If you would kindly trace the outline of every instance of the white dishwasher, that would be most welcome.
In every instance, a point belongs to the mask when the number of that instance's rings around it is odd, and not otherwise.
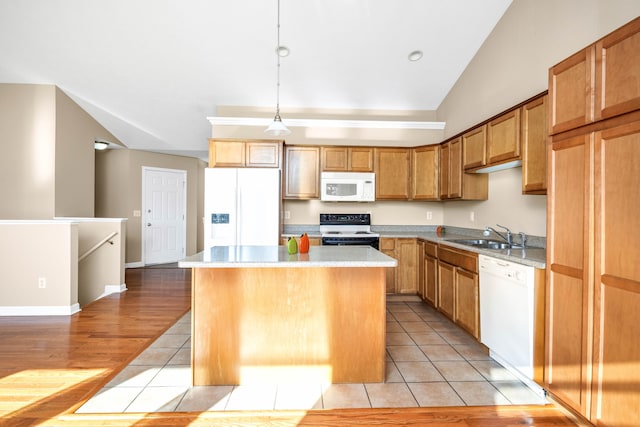
[[[534,362],[534,267],[523,265],[479,254],[479,265],[480,322],[481,342],[489,348],[491,357],[503,365],[529,386],[540,394],[544,394],[543,390],[533,382]]]

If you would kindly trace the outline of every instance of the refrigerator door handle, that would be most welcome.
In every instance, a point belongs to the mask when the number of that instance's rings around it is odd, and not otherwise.
[[[236,193],[236,213],[243,212],[242,207],[243,203],[242,202],[242,186],[238,182]],[[236,228],[236,240],[235,245],[239,245],[243,242],[242,237],[242,228],[240,225],[241,222],[236,214],[237,219],[235,224]]]

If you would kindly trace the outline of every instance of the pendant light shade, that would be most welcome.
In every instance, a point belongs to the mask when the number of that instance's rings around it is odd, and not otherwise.
[[[280,77],[280,52],[283,48],[280,44],[280,0],[278,0],[277,17],[277,44],[276,48],[277,66],[277,94],[276,113],[273,121],[264,132],[269,135],[274,136],[282,136],[289,135],[291,132],[282,121],[279,111],[279,99]],[[288,49],[284,48],[286,51],[288,54]]]

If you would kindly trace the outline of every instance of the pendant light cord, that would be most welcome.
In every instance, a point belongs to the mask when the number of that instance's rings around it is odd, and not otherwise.
[[[280,79],[280,0],[278,0],[277,5],[277,45],[276,49],[277,59],[277,97],[276,112],[276,116],[279,120],[280,117],[279,112],[279,101]]]

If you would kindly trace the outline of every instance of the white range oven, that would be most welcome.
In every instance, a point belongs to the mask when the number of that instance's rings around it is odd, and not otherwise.
[[[320,213],[320,228],[322,245],[338,245],[342,246],[349,245],[362,245],[371,246],[378,250],[379,246],[379,234],[371,231],[370,220],[370,214],[326,214]]]

